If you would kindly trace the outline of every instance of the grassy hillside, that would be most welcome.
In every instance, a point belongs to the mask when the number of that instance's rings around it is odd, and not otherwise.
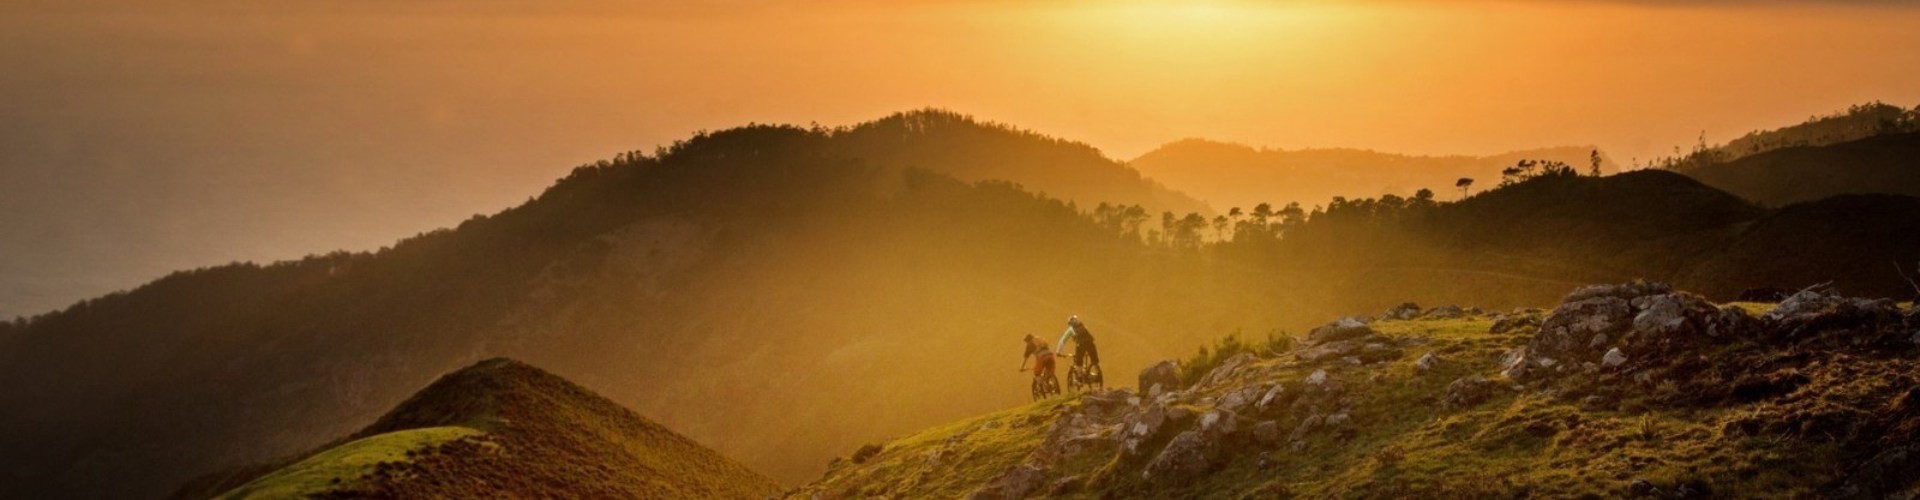
[[[1920,309],[1813,293],[1798,295],[1787,304],[1735,304],[1717,308],[1655,285],[1581,288],[1555,310],[1486,314],[1438,310],[1386,317],[1349,332],[1331,325],[1296,344],[1223,342],[1223,350],[1184,360],[1182,390],[1151,396],[1134,388],[1065,396],[956,422],[877,444],[795,492],[790,498],[923,497],[1025,498],[1030,496],[1204,498],[1343,497],[1363,498],[1446,497],[1873,497],[1919,491],[1920,462],[1906,458],[1920,423],[1920,394],[1913,389],[1915,335],[1920,335]],[[1564,352],[1552,342],[1570,326],[1613,334]],[[1669,311],[1655,304],[1670,300],[1691,305]],[[1621,308],[1602,313],[1594,306],[1614,303]]]
[[[933,394],[920,388],[978,375],[975,367],[1018,360],[1014,341],[1026,333],[1048,333],[1070,313],[1093,319],[1122,365],[1188,346],[1206,328],[1278,328],[1293,311],[1252,308],[1247,302],[1281,286],[1179,253],[1166,253],[1105,230],[1064,202],[1005,181],[971,183],[903,161],[870,160],[849,154],[929,160],[949,148],[1025,145],[984,155],[1036,169],[1077,155],[1076,180],[1100,168],[1138,178],[1086,148],[938,114],[939,124],[888,137],[889,125],[835,131],[759,125],[701,135],[651,155],[627,154],[580,168],[524,205],[411,238],[377,252],[331,254],[266,265],[243,263],[184,272],[8,327],[0,354],[1,404],[20,409],[0,415],[0,492],[23,497],[75,491],[104,496],[154,496],[195,475],[311,449],[378,415],[438,374],[490,356],[508,355],[538,363],[790,482],[815,476],[831,451],[881,432],[896,432],[999,405],[1020,397],[990,382]],[[1165,276],[1188,276],[1208,285],[1190,290],[1153,286]],[[895,139],[905,153],[878,150]]]
[[[1786,147],[1685,171],[1687,175],[1714,187],[1769,206],[1781,206],[1847,194],[1896,194],[1920,197],[1920,131],[1869,136],[1855,140],[1822,145]]]
[[[1006,180],[969,182],[955,175],[1025,175],[1085,186],[1131,186],[1131,196],[1161,196],[1130,171],[1081,145],[936,112],[922,111],[843,130],[757,125],[698,135],[651,154],[630,153],[580,168],[523,205],[365,253],[338,253],[264,265],[244,263],[187,271],[0,330],[0,406],[0,496],[155,496],[197,475],[308,451],[356,430],[440,374],[489,357],[508,356],[539,364],[790,484],[816,477],[832,453],[872,440],[1022,401],[1022,382],[1010,370],[1022,334],[1054,335],[1068,313],[1087,319],[1099,336],[1110,368],[1126,373],[1229,332],[1299,331],[1341,311],[1383,309],[1403,300],[1447,300],[1498,308],[1546,302],[1577,282],[1675,277],[1704,291],[1805,283],[1762,283],[1771,260],[1751,260],[1747,268],[1702,268],[1768,214],[1684,177],[1650,172],[1600,178],[1547,175],[1450,204],[1419,198],[1340,199],[1319,210],[1212,219],[1163,215],[1157,228],[1144,208],[1122,220]],[[1830,270],[1850,294],[1906,293],[1861,270],[1891,265],[1842,252],[1810,253],[1796,268]],[[1793,231],[1756,232],[1749,249],[1799,244]],[[1858,235],[1830,234],[1813,244],[1847,248]],[[1882,239],[1895,254],[1917,248],[1908,239]],[[1901,220],[1864,219],[1897,231]]]
[[[197,498],[214,491],[222,499],[311,497],[328,498],[388,497],[417,498],[537,497],[614,498],[761,498],[780,490],[773,480],[557,376],[509,359],[492,359],[444,376],[341,444],[322,448],[268,473],[249,478],[229,475],[176,493],[177,498]]]

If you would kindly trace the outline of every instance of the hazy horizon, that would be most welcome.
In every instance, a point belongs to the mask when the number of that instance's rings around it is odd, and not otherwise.
[[[265,262],[340,249],[365,250],[517,204],[579,164],[749,122],[848,125],[910,108],[939,107],[1092,145],[1121,161],[1189,136],[1272,148],[1347,147],[1416,155],[1485,154],[1559,145],[1596,145],[1624,165],[1691,144],[1701,132],[1713,143],[1877,99],[1908,107],[1920,101],[1920,40],[1910,35],[1920,9],[1877,2],[1771,3],[1562,2],[1549,4],[1402,2],[837,2],[813,9],[751,1],[689,6],[595,2],[374,5],[356,2],[313,2],[265,7],[235,2],[53,2],[1,1],[0,90],[0,254],[0,317],[37,314],[179,270],[245,260]]]

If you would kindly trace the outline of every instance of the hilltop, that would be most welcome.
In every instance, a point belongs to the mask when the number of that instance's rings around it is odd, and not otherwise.
[[[1268,285],[1156,250],[1100,227],[1064,199],[1042,196],[1012,179],[971,182],[932,169],[1046,176],[1055,164],[1072,183],[1152,191],[1137,175],[1085,146],[942,113],[921,111],[846,130],[756,125],[696,135],[650,154],[626,153],[579,168],[522,205],[409,238],[372,253],[340,252],[269,264],[244,263],[182,271],[129,291],[91,299],[58,312],[0,326],[0,380],[16,389],[1,392],[0,443],[0,490],[11,496],[157,496],[193,476],[315,449],[371,420],[441,373],[493,356],[511,356],[547,367],[775,477],[794,482],[815,476],[830,451],[880,432],[896,432],[996,406],[1014,396],[985,381],[937,393],[915,389],[978,375],[970,368],[1011,358],[1012,340],[1076,313],[1104,319],[1106,340],[1126,347],[1114,362],[1188,345],[1180,336],[1146,336],[1192,320],[1187,307],[1143,308],[1139,304],[1208,304],[1220,322],[1272,329],[1285,311],[1252,307]],[[1147,286],[1171,274],[1221,284],[1217,291]]]
[[[527,497],[622,498],[763,498],[780,490],[773,481],[689,439],[562,378],[517,361],[496,357],[443,376],[367,427],[335,443],[297,457],[203,478],[174,495],[178,498],[432,498]]]
[[[1728,161],[1685,170],[1685,174],[1717,188],[1763,204],[1781,206],[1847,194],[1896,194],[1920,197],[1920,131],[1870,136],[1854,140],[1817,145],[1782,147]]]
[[[1417,156],[1356,149],[1268,149],[1201,139],[1189,139],[1166,144],[1128,162],[1147,176],[1213,203],[1216,208],[1240,207],[1247,210],[1263,202],[1277,206],[1296,201],[1304,206],[1325,205],[1335,196],[1350,198],[1375,197],[1390,194],[1408,198],[1424,188],[1449,197],[1458,194],[1455,183],[1460,178],[1475,178],[1478,189],[1485,190],[1499,181],[1501,171],[1521,160],[1562,161],[1587,173],[1594,148],[1574,146],[1536,149],[1482,156]],[[1602,154],[1602,173],[1618,172],[1617,165]]]
[[[1920,307],[1804,290],[1779,303],[1714,304],[1663,285],[1640,282],[1579,288],[1550,310],[1526,309],[1495,313],[1449,306],[1427,309],[1408,303],[1374,317],[1350,317],[1322,326],[1303,339],[1273,338],[1252,344],[1231,338],[1185,362],[1165,361],[1142,372],[1136,387],[1064,396],[956,422],[866,447],[788,497],[1099,498],[1146,496],[1178,498],[1600,496],[1659,498],[1826,496],[1872,498],[1920,493],[1913,442],[1920,434],[1920,391],[1916,389],[1914,352],[1920,348]]]

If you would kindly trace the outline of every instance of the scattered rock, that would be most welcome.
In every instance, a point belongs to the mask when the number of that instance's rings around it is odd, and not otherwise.
[[[1429,371],[1438,366],[1439,359],[1434,352],[1428,352],[1422,356],[1416,361],[1415,366],[1418,371],[1423,372]]]
[[[1425,312],[1422,317],[1428,319],[1453,319],[1465,316],[1465,311],[1460,307],[1456,305],[1447,305],[1434,308]]]
[[[1440,400],[1444,408],[1457,410],[1474,406],[1490,399],[1497,384],[1479,375],[1469,375],[1460,378],[1449,384],[1445,394]]]
[[[1165,360],[1150,366],[1140,373],[1138,383],[1139,391],[1149,398],[1157,397],[1161,391],[1167,391],[1178,390],[1181,386],[1179,378],[1179,366],[1177,360]]]
[[[1167,428],[1168,421],[1166,407],[1159,405],[1154,405],[1123,420],[1118,436],[1121,452],[1131,455],[1137,454],[1141,452],[1140,448],[1143,444],[1156,438]]]
[[[1615,347],[1607,351],[1602,358],[1602,366],[1610,368],[1618,366],[1626,362],[1627,358],[1619,348]]]
[[[1174,437],[1160,453],[1142,470],[1142,478],[1152,485],[1163,486],[1182,485],[1199,478],[1211,471],[1217,452],[1214,442],[1198,431],[1186,431]]]
[[[1267,394],[1261,394],[1260,399],[1260,404],[1253,406],[1262,412],[1274,412],[1283,408],[1294,402],[1294,392],[1288,392],[1285,385],[1273,385],[1273,388],[1267,388]]]
[[[1388,310],[1383,316],[1384,319],[1398,320],[1409,320],[1417,318],[1421,314],[1421,309],[1418,304],[1411,302],[1406,302]]]
[[[1318,386],[1323,385],[1328,382],[1328,375],[1325,370],[1316,370],[1305,379],[1305,383],[1311,386]]]
[[[1225,434],[1232,434],[1238,431],[1238,416],[1234,412],[1220,409],[1215,409],[1202,415],[1198,427],[1203,432],[1216,435]]]
[[[1532,349],[1558,354],[1574,354],[1577,359],[1579,354],[1590,351],[1591,339],[1598,335],[1615,337],[1631,328],[1633,316],[1631,306],[1627,299],[1611,296],[1600,296],[1582,300],[1563,303],[1543,319],[1540,331],[1531,344]]]
[[[1346,317],[1324,326],[1316,328],[1310,332],[1308,338],[1309,342],[1315,344],[1366,337],[1374,335],[1374,331],[1370,328],[1364,320],[1356,317]]]

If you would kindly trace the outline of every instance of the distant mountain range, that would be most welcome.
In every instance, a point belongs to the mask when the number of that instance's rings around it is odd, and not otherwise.
[[[154,497],[217,470],[321,456],[375,420],[438,376],[498,355],[535,363],[789,485],[817,477],[829,458],[866,442],[1024,401],[1024,377],[1007,369],[1024,334],[1056,335],[1069,313],[1089,320],[1111,373],[1127,373],[1237,330],[1252,335],[1300,332],[1333,316],[1414,301],[1502,308],[1545,304],[1583,283],[1641,278],[1668,279],[1720,299],[1749,287],[1800,287],[1826,281],[1851,294],[1908,298],[1912,292],[1891,263],[1920,261],[1915,198],[1897,195],[1840,197],[1769,210],[1673,172],[1636,172],[1614,176],[1540,175],[1494,190],[1495,178],[1481,179],[1465,201],[1354,197],[1303,213],[1174,220],[1090,212],[1101,202],[1199,214],[1205,207],[1082,145],[938,111],[921,111],[839,130],[759,125],[702,134],[650,154],[631,153],[579,168],[524,205],[408,239],[377,252],[332,254],[266,265],[240,264],[188,271],[21,322],[0,325],[0,457],[0,497]],[[456,442],[471,433],[443,428],[405,442]],[[210,490],[248,476],[236,474],[195,483]],[[1802,154],[1836,154],[1852,145],[1835,143]],[[434,429],[451,420],[371,430]]]
[[[1415,156],[1356,149],[1269,149],[1190,138],[1165,145],[1128,162],[1144,174],[1171,187],[1208,201],[1221,211],[1234,207],[1250,209],[1263,202],[1278,206],[1296,202],[1305,206],[1326,205],[1333,197],[1368,198],[1389,194],[1408,198],[1423,188],[1445,199],[1457,198],[1462,191],[1454,187],[1461,177],[1475,179],[1472,189],[1485,190],[1501,183],[1501,172],[1522,160],[1560,161],[1587,173],[1597,149],[1590,147],[1562,147],[1527,150],[1487,156]],[[1602,174],[1619,171],[1615,162],[1600,153]]]

